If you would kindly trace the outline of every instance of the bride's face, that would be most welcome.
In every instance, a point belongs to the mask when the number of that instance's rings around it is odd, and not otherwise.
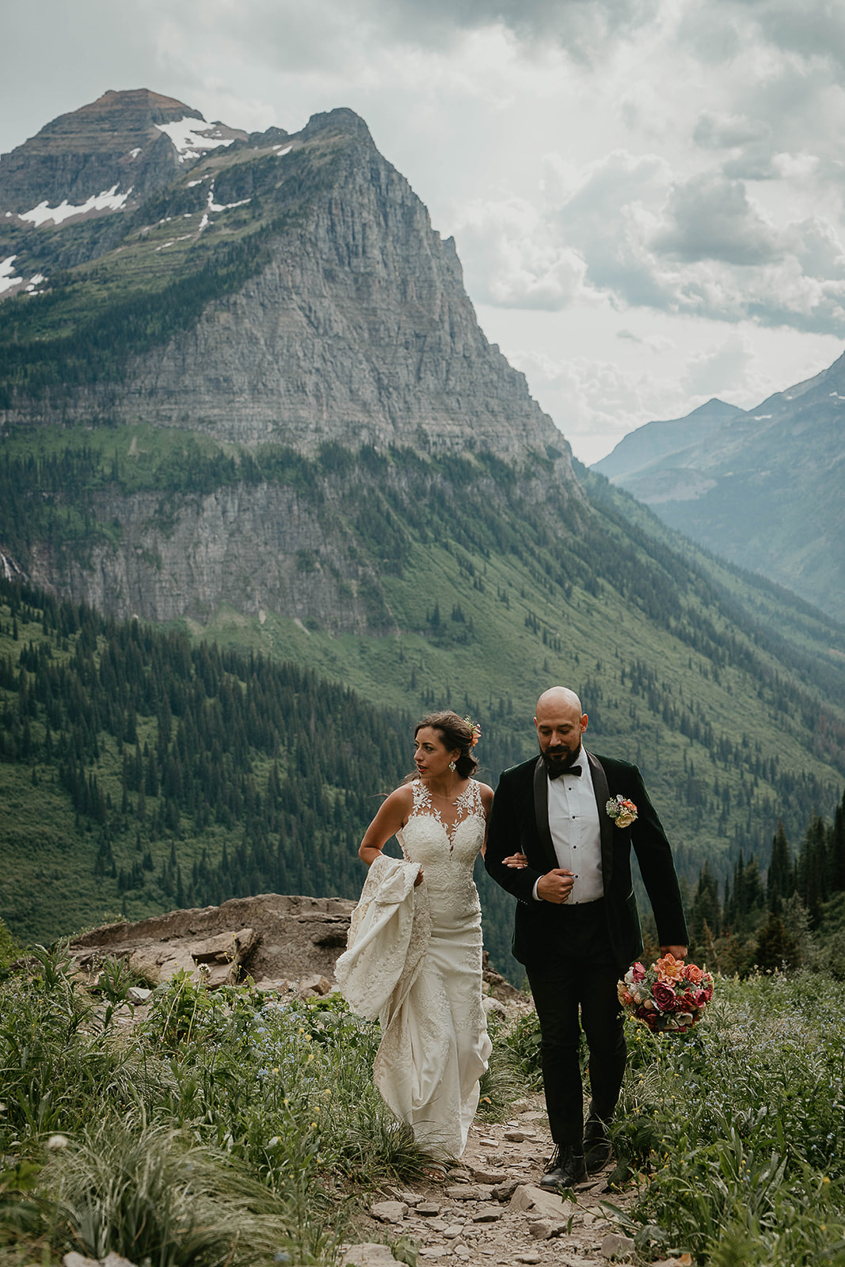
[[[414,757],[418,772],[422,778],[440,778],[448,772],[450,762],[460,757],[460,749],[449,750],[445,745],[441,733],[431,727],[421,727],[415,737]]]

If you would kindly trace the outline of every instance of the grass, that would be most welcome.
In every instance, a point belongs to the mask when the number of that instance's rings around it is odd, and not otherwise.
[[[210,993],[183,975],[157,990],[146,1021],[126,1027],[125,974],[111,964],[102,991],[92,993],[72,972],[61,947],[37,951],[29,971],[18,970],[0,985],[0,1067],[4,1097],[0,1117],[0,1265],[53,1262],[72,1248],[96,1259],[114,1251],[138,1263],[182,1267],[276,1263],[332,1264],[341,1240],[355,1236],[355,1218],[369,1192],[388,1182],[407,1184],[419,1179],[429,1159],[380,1101],[371,1077],[379,1027],[354,1017],[337,996],[285,1004],[246,985]],[[642,1262],[688,1254],[695,1263],[724,1267],[839,1267],[845,1264],[845,1031],[838,981],[823,974],[717,980],[716,995],[702,1023],[688,1035],[653,1035],[637,1022],[628,1022],[630,1059],[612,1136],[635,1203],[624,1215]],[[531,1015],[515,1024],[493,1022],[494,1059],[482,1086],[482,1116],[499,1121],[512,1103],[537,1085],[536,1019]]]
[[[790,978],[779,974],[719,982],[707,1019],[688,1035],[656,1035],[632,1021],[629,1036],[630,1062],[614,1135],[615,1148],[638,1185],[639,1196],[631,1224],[641,1251],[648,1257],[688,1251],[697,1262],[723,1267],[791,1267],[795,1264],[845,1264],[845,1022],[841,1007],[841,986],[831,978],[809,973]]]
[[[71,1248],[97,1258],[112,1252],[165,1267],[272,1262],[328,1263],[354,1212],[356,1195],[388,1180],[409,1182],[421,1175],[429,1159],[382,1102],[370,1079],[379,1028],[352,1016],[338,998],[283,1005],[246,986],[210,993],[183,975],[156,991],[147,1021],[133,1030],[120,1023],[127,1015],[123,975],[114,965],[106,972],[106,992],[93,993],[72,975],[70,962],[60,949],[36,951],[32,973],[16,972],[0,988],[0,1065],[4,1098],[0,1115],[0,1154],[5,1157],[0,1192],[0,1262],[25,1242],[55,1256]]]

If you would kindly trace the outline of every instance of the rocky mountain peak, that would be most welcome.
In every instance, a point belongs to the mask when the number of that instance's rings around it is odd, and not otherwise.
[[[58,225],[138,204],[145,197],[168,184],[206,153],[248,136],[244,131],[218,123],[208,124],[199,111],[175,99],[143,88],[123,91],[108,90],[95,101],[49,122],[33,137],[0,158],[0,215],[27,226]]]

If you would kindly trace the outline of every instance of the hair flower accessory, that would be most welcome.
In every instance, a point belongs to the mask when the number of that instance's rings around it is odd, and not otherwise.
[[[623,797],[621,793],[614,798],[609,799],[606,803],[606,812],[618,828],[625,828],[631,825],[638,817],[636,805],[630,800]]]
[[[474,748],[476,745],[481,735],[481,728],[479,723],[473,721],[469,716],[465,716],[463,720],[471,730],[472,734],[472,738],[470,742],[470,748]]]

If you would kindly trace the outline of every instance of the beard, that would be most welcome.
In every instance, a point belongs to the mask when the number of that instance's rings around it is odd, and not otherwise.
[[[580,744],[574,752],[566,748],[548,748],[541,755],[547,770],[557,772],[567,769],[577,761],[582,753]]]

